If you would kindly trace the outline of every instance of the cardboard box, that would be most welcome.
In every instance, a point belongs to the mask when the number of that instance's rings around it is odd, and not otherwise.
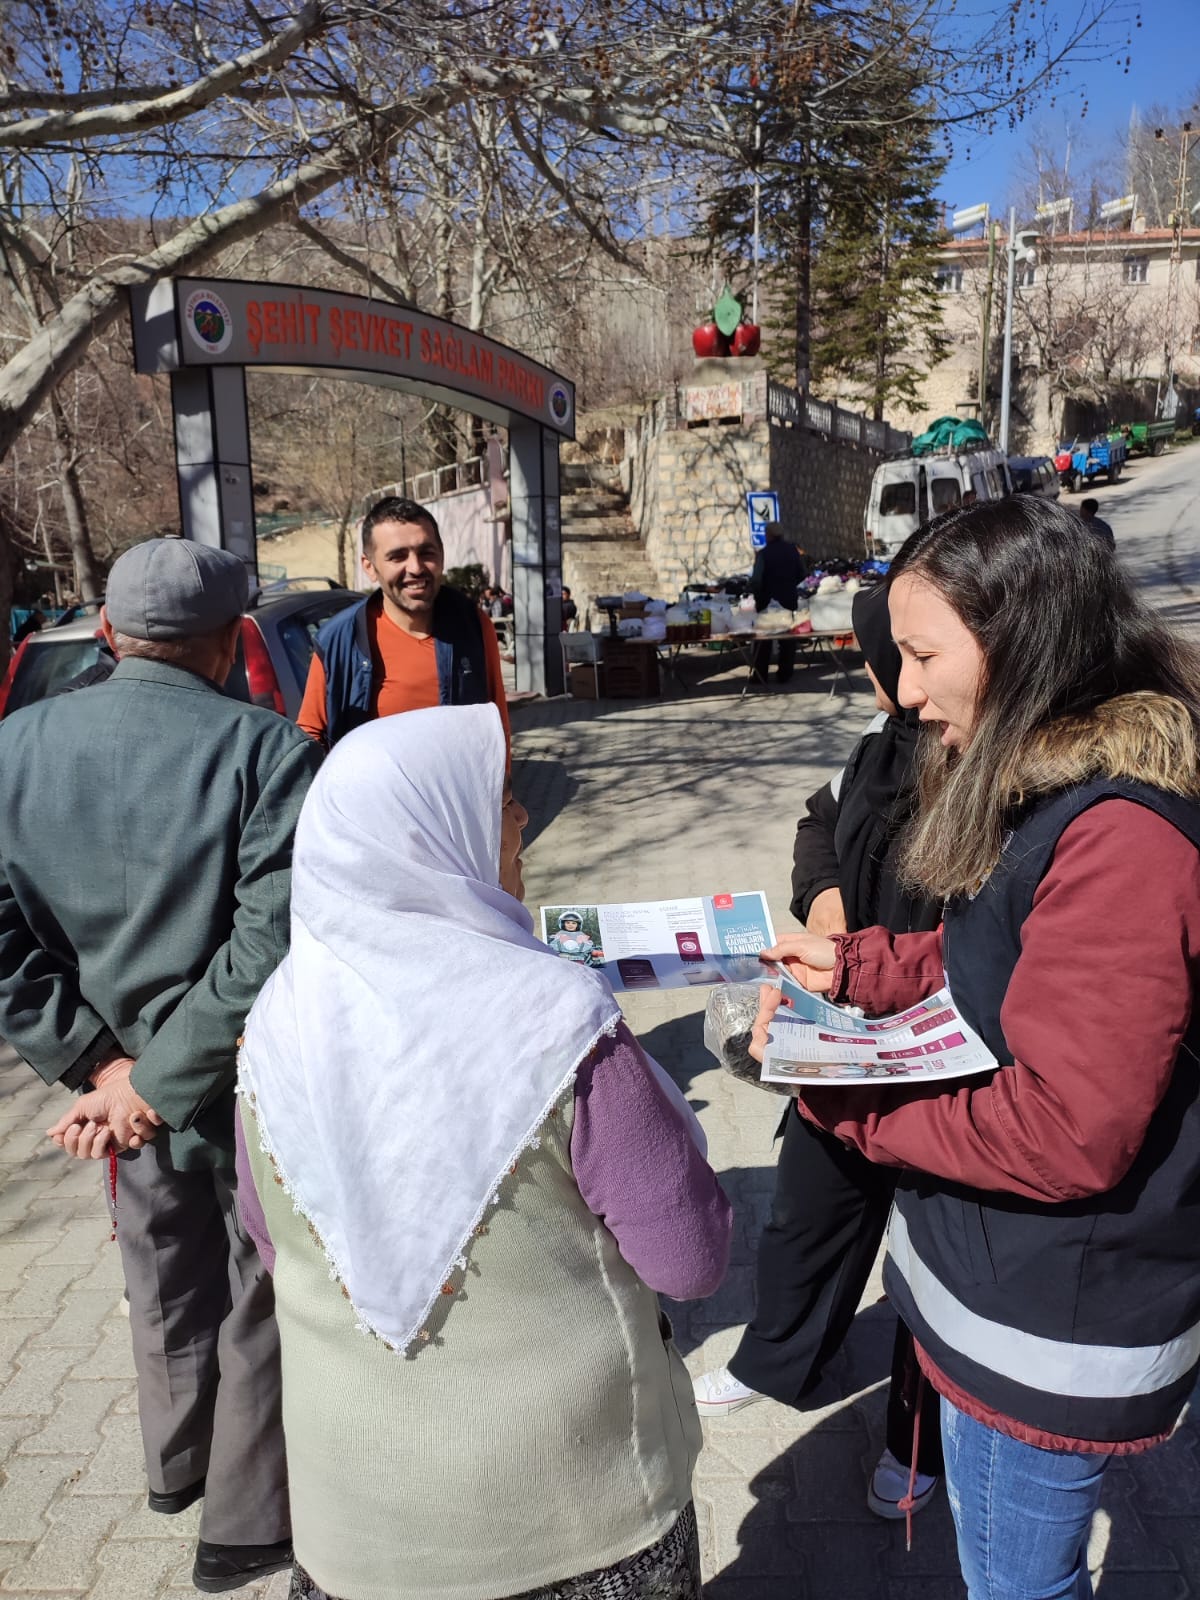
[[[588,664],[575,664],[569,667],[567,689],[573,698],[594,700],[598,698],[597,691],[597,669]]]

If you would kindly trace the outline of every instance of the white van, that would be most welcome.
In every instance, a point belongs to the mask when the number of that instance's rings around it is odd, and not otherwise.
[[[929,519],[960,504],[967,493],[972,491],[979,502],[1001,500],[1014,491],[1005,456],[1000,451],[992,449],[966,453],[933,453],[919,457],[908,457],[883,463],[874,474],[863,521],[867,554],[886,557],[894,555],[909,536]]]

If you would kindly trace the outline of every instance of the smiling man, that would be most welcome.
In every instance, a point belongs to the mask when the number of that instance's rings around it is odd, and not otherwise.
[[[362,523],[362,568],[378,588],[358,605],[347,607],[328,620],[319,631],[297,725],[328,748],[353,729],[374,718],[445,704],[496,703],[508,740],[509,725],[498,643],[492,622],[471,599],[444,584],[444,551],[437,522],[428,510],[413,500],[389,496],[372,507]]]

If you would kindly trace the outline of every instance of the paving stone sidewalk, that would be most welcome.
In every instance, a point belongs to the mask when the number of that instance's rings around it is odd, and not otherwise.
[[[127,1320],[122,1316],[119,1259],[109,1234],[99,1165],[67,1161],[42,1136],[63,1102],[6,1051],[0,1070],[0,1596],[84,1596],[91,1600],[158,1600],[188,1591],[199,1507],[171,1520],[146,1511]],[[736,699],[736,687],[715,661],[695,657],[693,692],[652,703],[536,703],[514,709],[515,786],[531,810],[526,872],[530,906],[764,888],[780,929],[793,926],[787,912],[792,833],[804,797],[837,767],[869,716],[867,693],[828,695],[828,675],[802,668],[787,690]],[[906,1555],[902,1528],[879,1522],[864,1507],[865,1482],[883,1438],[881,1386],[888,1364],[892,1328],[874,1290],[817,1406],[802,1415],[765,1401],[709,1428],[696,1482],[709,1600],[962,1600],[948,1516],[943,1502],[918,1517],[914,1550]],[[770,1205],[777,1100],[720,1074],[701,1046],[702,993],[627,996],[629,1020],[697,1106],[738,1217],[732,1267],[724,1287],[707,1302],[670,1308],[681,1348],[695,1373],[727,1358],[750,1309],[754,1242]],[[1102,1600],[1186,1600],[1200,1575],[1200,1484],[1196,1430],[1189,1423],[1167,1448],[1111,1472],[1094,1544]],[[281,1575],[239,1593],[283,1600],[287,1580]]]

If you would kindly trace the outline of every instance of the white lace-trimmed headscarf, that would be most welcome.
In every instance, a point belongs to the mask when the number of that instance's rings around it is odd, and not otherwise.
[[[312,1224],[364,1327],[400,1350],[412,1344],[508,1173],[601,1037],[615,1029],[621,1014],[599,975],[559,959],[533,936],[530,913],[498,885],[505,745],[499,714],[491,704],[417,711],[376,720],[340,741],[322,767],[303,806],[294,847],[290,953],[265,986],[248,1019],[241,1056],[240,1090],[252,1096],[261,1139],[298,1211]]]

